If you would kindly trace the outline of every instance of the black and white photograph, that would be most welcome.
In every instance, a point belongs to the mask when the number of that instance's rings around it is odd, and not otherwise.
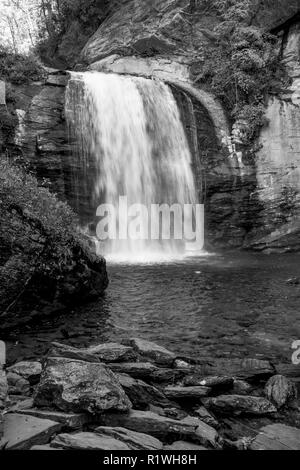
[[[239,467],[264,451],[300,451],[300,0],[0,0],[0,467],[37,461],[39,465],[59,463],[101,467],[209,466],[219,456],[219,466],[239,461]]]

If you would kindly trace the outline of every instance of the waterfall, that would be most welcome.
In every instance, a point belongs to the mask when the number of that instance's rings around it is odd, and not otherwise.
[[[77,166],[81,169],[84,191],[90,199],[95,216],[97,206],[101,203],[111,204],[118,209],[120,196],[126,196],[128,207],[134,204],[142,204],[148,208],[153,204],[193,204],[197,203],[194,178],[191,166],[191,154],[180,117],[180,113],[170,87],[161,81],[94,72],[73,73],[66,91],[66,117],[69,124],[71,139],[75,137]],[[186,245],[178,240],[152,240],[146,239],[149,232],[149,222],[146,216],[140,215],[140,232],[146,234],[143,240],[112,240],[106,246],[105,252],[117,258],[146,257],[168,255],[178,255],[184,251]],[[127,215],[123,213],[118,216],[117,225],[125,223]],[[150,223],[157,224],[159,219]],[[84,195],[78,194],[79,199]]]

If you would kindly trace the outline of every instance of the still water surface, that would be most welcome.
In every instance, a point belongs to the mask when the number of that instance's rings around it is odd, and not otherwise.
[[[110,284],[104,298],[90,304],[78,307],[74,311],[15,330],[8,339],[8,362],[28,358],[38,357],[47,349],[49,342],[54,340],[80,347],[107,341],[116,341],[130,337],[139,337],[155,341],[180,354],[201,358],[236,357],[249,357],[268,358],[281,362],[290,362],[292,341],[300,339],[300,285],[292,285],[286,282],[290,278],[300,276],[300,256],[292,254],[284,255],[238,254],[204,256],[162,263],[132,264],[108,263]]]

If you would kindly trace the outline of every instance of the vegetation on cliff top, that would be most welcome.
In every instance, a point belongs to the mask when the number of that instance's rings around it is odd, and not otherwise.
[[[207,7],[218,16],[219,21],[212,34],[213,41],[210,48],[204,48],[201,52],[201,59],[197,65],[198,73],[194,78],[196,83],[204,83],[209,86],[215,95],[221,99],[233,120],[244,123],[244,143],[251,143],[256,138],[261,127],[265,123],[264,107],[267,94],[275,87],[280,87],[285,78],[284,70],[280,63],[280,51],[277,38],[252,24],[254,9],[252,0],[200,0],[201,8]]]

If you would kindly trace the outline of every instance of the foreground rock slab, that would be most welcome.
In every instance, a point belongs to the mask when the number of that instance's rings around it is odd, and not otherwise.
[[[155,437],[164,438],[170,435],[181,437],[190,437],[195,434],[196,426],[192,424],[188,424],[165,417],[149,411],[132,410],[129,414],[114,414],[110,413],[101,415],[101,422],[104,426],[121,427],[129,429],[138,432],[149,434]]]
[[[152,360],[159,364],[167,366],[172,366],[174,361],[176,357],[175,354],[169,351],[163,347],[158,345],[155,343],[148,341],[136,338],[130,338],[129,343],[141,356]]]
[[[49,407],[54,406],[63,411],[83,412],[86,411],[93,414],[99,413],[106,410],[126,411],[130,409],[131,403],[114,374],[106,367],[102,364],[98,363],[92,363],[64,358],[48,358],[47,363],[41,377],[34,399],[35,406],[40,407]]]
[[[174,444],[164,446],[164,450],[184,451],[187,450],[187,451],[192,450],[204,451],[208,450],[208,449],[202,446],[188,442],[182,441],[177,441],[173,443]]]
[[[32,362],[28,361],[21,361],[8,368],[7,371],[16,374],[29,381],[30,385],[34,385],[38,383],[42,370],[42,366],[40,362],[36,361]]]
[[[40,419],[35,417],[18,414],[6,414],[4,420],[4,434],[2,440],[2,445],[8,450],[29,450],[34,445],[42,445],[48,443],[53,435],[60,431],[62,426],[61,424],[50,420]]]
[[[130,450],[130,447],[123,442],[120,441],[111,437],[104,437],[94,433],[88,432],[80,432],[82,433],[70,434],[61,434],[57,436],[51,443],[51,447],[55,448],[59,448],[69,450]]]
[[[250,447],[251,450],[300,450],[300,429],[295,428],[278,423],[279,424],[274,424],[263,427],[260,432],[252,443]]]
[[[286,405],[293,400],[297,398],[297,389],[294,383],[289,380],[285,377],[281,375],[276,375],[271,377],[267,383],[265,387],[265,394],[268,399],[279,409]]]
[[[132,450],[160,450],[163,448],[163,444],[157,439],[147,434],[137,432],[120,427],[107,427],[101,426],[95,429],[95,431],[98,434],[102,436],[111,437],[126,443]]]
[[[264,398],[240,395],[222,395],[212,398],[208,398],[203,400],[204,405],[207,406],[216,412],[225,413],[231,413],[235,415],[243,414],[258,415],[265,415],[273,413],[277,411],[276,407],[268,400]]]
[[[66,413],[58,411],[49,410],[33,409],[24,409],[16,411],[21,414],[24,414],[28,416],[34,416],[41,419],[48,419],[62,424],[64,428],[74,429],[75,430],[80,428],[84,425],[90,423],[92,419],[92,416],[86,413],[80,413],[82,414],[74,413]]]

